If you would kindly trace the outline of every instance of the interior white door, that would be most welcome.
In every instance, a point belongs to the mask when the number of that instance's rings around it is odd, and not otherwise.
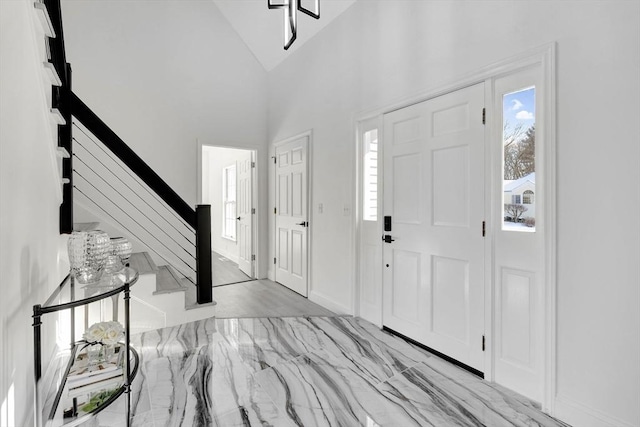
[[[275,182],[276,209],[275,222],[276,228],[275,235],[276,247],[275,280],[307,298],[307,240],[308,226],[307,199],[308,195],[307,180],[307,161],[308,137],[304,137],[276,146],[275,152],[276,162],[275,167],[276,171]]]
[[[392,218],[392,230],[386,232],[394,241],[384,244],[383,303],[383,325],[479,371],[483,372],[484,296],[484,251],[483,232],[484,210],[484,155],[485,143],[482,116],[484,105],[484,84],[479,84],[386,114],[384,118],[384,213]]]
[[[253,277],[252,219],[252,153],[251,151],[244,151],[237,162],[237,184],[236,188],[237,194],[237,217],[238,255],[238,266],[240,270],[250,277]]]

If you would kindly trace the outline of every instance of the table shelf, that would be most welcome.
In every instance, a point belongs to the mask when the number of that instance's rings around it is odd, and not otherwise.
[[[137,352],[130,345],[130,288],[138,281],[138,272],[132,268],[126,267],[119,271],[111,274],[104,274],[100,281],[92,284],[79,284],[72,275],[67,276],[44,303],[33,306],[34,354],[34,372],[36,388],[36,425],[71,427],[86,421],[107,407],[122,395],[126,395],[127,426],[130,426],[130,386],[138,370],[139,360]],[[69,373],[77,357],[87,345],[86,341],[75,341],[75,308],[111,297],[114,301],[113,320],[117,320],[117,296],[123,292],[124,308],[124,341],[115,345],[128,356],[123,358],[123,371],[120,382],[114,380],[107,383],[91,383],[96,387],[84,387],[71,393],[67,381]],[[39,400],[39,391],[42,368],[41,327],[44,315],[64,310],[70,310],[71,335],[70,356],[59,385],[55,389],[55,397],[48,413],[44,413]],[[84,411],[80,405],[82,393],[100,392],[102,386],[109,389],[109,395],[97,407]]]

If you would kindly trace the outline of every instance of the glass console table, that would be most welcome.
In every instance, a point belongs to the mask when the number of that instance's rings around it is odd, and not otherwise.
[[[80,284],[69,274],[43,305],[38,304],[33,306],[35,398],[36,426],[62,426],[69,427],[80,424],[101,411],[123,394],[126,396],[126,425],[130,426],[130,407],[131,403],[130,392],[131,384],[138,370],[139,360],[137,352],[130,345],[130,289],[138,279],[137,270],[127,267],[112,274],[105,273],[99,282],[92,284]],[[114,345],[114,351],[124,351],[122,376],[110,378],[109,381],[90,383],[85,387],[71,388],[67,380],[74,363],[87,344],[85,341],[76,341],[75,332],[75,307],[85,307],[85,314],[88,312],[88,304],[111,297],[113,302],[113,320],[117,320],[118,295],[123,292],[124,312],[124,341]],[[41,396],[40,383],[42,376],[42,342],[41,329],[43,315],[70,309],[71,337],[69,359],[54,387],[55,396]],[[85,315],[85,329],[87,320]]]

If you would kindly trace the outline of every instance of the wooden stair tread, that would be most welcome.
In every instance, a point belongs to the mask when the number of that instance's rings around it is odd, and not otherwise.
[[[156,274],[156,290],[153,294],[159,294],[175,292],[183,292],[187,290],[187,287],[182,284],[181,279],[170,266],[159,266]]]
[[[138,253],[133,253],[129,259],[129,266],[134,269],[140,274],[157,273],[158,268],[147,252],[140,252]]]
[[[87,222],[85,223],[74,223],[73,226],[73,230],[76,231],[88,231],[95,230],[99,227],[99,222]]]

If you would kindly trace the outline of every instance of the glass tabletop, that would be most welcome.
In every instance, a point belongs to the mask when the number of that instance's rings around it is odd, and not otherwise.
[[[98,282],[87,284],[81,284],[76,281],[73,275],[69,275],[64,281],[41,307],[41,312],[50,312],[72,307],[78,306],[114,295],[124,290],[126,284],[132,286],[138,279],[138,271],[129,267],[125,267],[119,271],[112,273],[104,273]]]

